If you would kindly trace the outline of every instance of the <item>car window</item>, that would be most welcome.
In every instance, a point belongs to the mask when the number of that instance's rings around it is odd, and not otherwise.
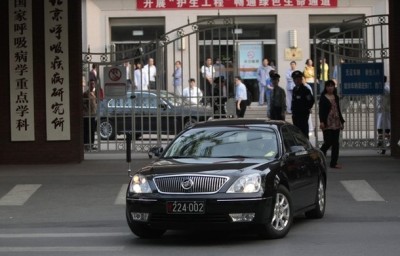
[[[180,106],[184,104],[184,99],[182,97],[178,97],[175,95],[171,93],[164,91],[160,91],[160,95],[163,100],[162,101],[165,105],[166,103],[164,100],[169,102],[171,105],[176,106],[174,107]]]
[[[304,135],[301,131],[300,129],[295,126],[289,126],[289,129],[293,136],[296,143],[296,145],[302,146],[307,150],[311,148],[312,147],[310,142],[309,141]]]
[[[156,95],[151,94],[151,96],[150,94],[148,98],[149,100],[149,107],[152,108],[157,108],[157,99]]]
[[[260,130],[235,128],[231,128],[227,129],[227,127],[219,128],[211,128],[193,129],[186,132],[174,141],[164,154],[164,157],[209,157],[213,158],[230,157],[261,158],[275,158],[278,153],[278,148],[277,137],[275,131],[271,129],[264,129]]]
[[[111,99],[108,103],[108,107],[111,108],[122,108],[124,105],[124,99]]]
[[[142,105],[142,99],[141,94],[137,94],[139,93],[135,94],[135,98],[133,100],[133,104],[136,109],[140,109]]]
[[[283,139],[283,141],[286,151],[290,152],[290,148],[297,145],[295,140],[290,131],[288,126],[286,125],[287,126],[282,126],[281,130]]]

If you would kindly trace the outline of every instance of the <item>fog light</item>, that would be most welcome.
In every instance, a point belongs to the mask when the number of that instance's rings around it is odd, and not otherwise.
[[[231,213],[233,214],[229,214],[233,222],[249,222],[253,221],[254,217],[255,217],[255,213]]]
[[[139,221],[146,222],[148,219],[149,213],[135,212],[131,212],[132,219],[135,221]]]

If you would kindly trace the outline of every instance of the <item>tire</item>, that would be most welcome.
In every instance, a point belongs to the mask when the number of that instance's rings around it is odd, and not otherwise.
[[[103,140],[114,140],[116,137],[115,128],[113,123],[111,119],[103,119],[105,120],[101,120],[99,127],[100,131],[100,138]]]
[[[319,181],[316,198],[315,201],[315,208],[309,211],[305,212],[305,215],[307,218],[318,219],[323,217],[325,212],[326,204],[326,192],[325,181],[323,176],[319,177]]]
[[[271,216],[268,222],[259,227],[259,236],[264,239],[277,239],[285,237],[289,231],[291,227],[293,220],[293,206],[289,191],[283,186],[279,186],[275,198],[274,207],[273,207]]]
[[[126,211],[126,216],[128,224],[129,227],[133,234],[134,234],[140,238],[148,239],[153,238],[160,238],[166,231],[167,230],[160,229],[156,229],[150,228],[147,224],[139,222],[133,221],[128,211]]]

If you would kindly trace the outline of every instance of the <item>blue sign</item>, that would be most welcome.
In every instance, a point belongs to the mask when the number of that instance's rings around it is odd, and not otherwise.
[[[384,86],[384,78],[383,63],[356,63],[346,64],[346,63],[341,65],[341,91],[343,95],[378,95],[383,94]]]

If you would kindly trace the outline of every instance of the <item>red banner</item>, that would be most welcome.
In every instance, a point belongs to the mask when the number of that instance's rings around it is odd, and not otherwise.
[[[236,9],[251,8],[330,8],[337,7],[337,0],[137,0],[137,10],[151,10],[160,9],[164,10],[177,9],[208,9],[212,8],[225,9],[232,8]]]

